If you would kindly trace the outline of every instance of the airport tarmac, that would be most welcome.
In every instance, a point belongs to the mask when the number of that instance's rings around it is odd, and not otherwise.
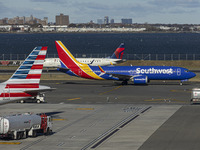
[[[195,149],[199,149],[200,145],[198,141],[200,138],[200,114],[200,105],[190,105],[191,88],[199,87],[199,83],[186,82],[181,86],[176,82],[163,82],[159,81],[153,82],[146,86],[138,86],[131,84],[122,87],[119,83],[114,83],[110,81],[76,80],[78,81],[42,81],[40,85],[47,85],[57,89],[54,91],[46,93],[46,103],[40,104],[29,103],[21,104],[17,103],[4,105],[0,106],[0,115],[4,116],[9,114],[13,114],[27,112],[39,113],[43,112],[52,116],[53,120],[53,134],[49,136],[39,136],[36,138],[32,138],[10,141],[1,140],[0,145],[0,149],[18,150],[33,150],[40,149],[57,150],[61,149],[78,150],[87,150],[91,149],[104,150],[138,149],[143,150],[164,150],[168,149],[172,150],[183,149],[181,150]]]
[[[153,81],[147,85],[134,85],[129,82],[129,84],[125,86],[121,86],[121,82],[106,81],[92,80],[75,80],[71,81],[67,80],[63,81],[44,81],[44,80],[40,83],[43,85],[47,85],[57,89],[52,92],[46,94],[46,98],[48,103],[53,103],[80,104],[84,103],[99,104],[111,103],[113,104],[120,103],[125,104],[123,103],[150,104],[179,104],[184,105],[190,104],[191,92],[192,88],[199,87],[200,83],[196,82],[184,82],[182,87],[178,81],[169,81],[165,82],[161,81]],[[59,94],[59,99],[58,97]]]

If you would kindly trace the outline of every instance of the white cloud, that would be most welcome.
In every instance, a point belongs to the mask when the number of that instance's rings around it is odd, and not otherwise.
[[[190,17],[190,21],[189,23],[197,22],[197,17],[200,12],[200,0],[122,0],[103,0],[99,1],[89,0],[15,0],[15,3],[13,3],[13,0],[7,0],[0,3],[0,18],[6,17],[25,16],[30,16],[31,14],[37,17],[41,18],[45,17],[49,17],[49,21],[55,22],[55,16],[61,13],[63,13],[70,16],[70,23],[87,22],[91,20],[97,21],[96,20],[105,16],[109,16],[110,19],[114,18],[116,22],[120,22],[122,18],[133,18],[133,21],[141,23],[147,22],[166,23],[163,21],[170,22],[170,18],[177,21],[177,23],[180,23],[184,20],[178,18]],[[187,20],[185,18],[184,23],[187,23]],[[163,18],[169,18],[167,19]]]

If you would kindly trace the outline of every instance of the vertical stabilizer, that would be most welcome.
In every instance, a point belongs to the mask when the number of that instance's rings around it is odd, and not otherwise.
[[[39,86],[40,79],[42,72],[44,60],[46,56],[47,51],[47,47],[36,47],[29,55],[25,60],[15,72],[11,77],[10,79],[5,82],[3,83],[5,83],[11,88],[12,84],[14,86],[18,86],[27,85],[28,87],[33,86]]]
[[[79,62],[78,62],[70,52],[61,41],[55,41],[56,46],[59,58],[61,62],[61,64],[62,68],[65,64],[67,68],[76,68],[80,65],[87,65]]]
[[[61,67],[63,68],[67,68],[71,71],[77,76],[84,77],[82,78],[97,79],[103,79],[93,72],[89,65],[78,62],[74,57],[64,45],[61,41],[55,41],[56,46],[59,58],[61,63]]]
[[[125,47],[124,43],[121,43],[120,45],[112,55],[111,58],[114,59],[122,59],[125,49]]]

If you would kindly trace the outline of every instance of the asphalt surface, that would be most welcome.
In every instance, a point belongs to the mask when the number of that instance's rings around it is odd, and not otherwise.
[[[200,83],[184,82],[181,87],[178,81],[170,81],[166,82],[160,81],[153,81],[147,85],[134,85],[131,83],[125,86],[121,86],[121,82],[106,81],[90,80],[79,80],[75,81],[42,81],[40,85],[47,85],[57,89],[52,92],[46,93],[46,99],[48,103],[64,103],[69,104],[67,103],[75,104],[90,103],[95,104],[102,103],[100,104],[110,103],[114,104],[118,103],[122,103],[151,104],[177,104],[186,105],[190,104],[191,92],[192,88],[199,87]],[[59,94],[59,99],[58,97]]]
[[[156,131],[150,137],[139,149],[140,150],[156,150],[154,149],[161,150],[165,150],[163,149],[172,150],[187,150],[189,149],[196,150],[200,148],[200,142],[199,144],[200,135],[198,131],[199,131],[200,127],[199,128],[200,122],[200,111],[199,106],[183,106]]]
[[[57,89],[54,91],[46,93],[46,103],[40,104],[29,103],[21,104],[9,104],[0,106],[0,115],[3,116],[10,114],[28,112],[39,113],[44,112],[53,117],[53,134],[49,136],[39,136],[36,138],[29,138],[11,142],[18,142],[21,144],[3,144],[9,141],[1,140],[0,145],[0,149],[7,149],[14,150],[18,149],[23,150],[27,149],[29,150],[42,149],[46,150],[57,149],[65,149],[74,150],[87,149],[108,150],[112,149],[119,150],[123,149],[158,150],[178,150],[176,149],[186,150],[191,149],[198,150],[200,146],[199,141],[200,135],[200,105],[190,105],[191,89],[200,85],[198,82],[184,82],[181,87],[177,81],[170,81],[166,82],[160,81],[154,81],[147,85],[134,85],[130,83],[126,86],[122,86],[119,81],[117,84],[112,81],[81,80],[49,81],[43,80],[40,85],[46,85]]]

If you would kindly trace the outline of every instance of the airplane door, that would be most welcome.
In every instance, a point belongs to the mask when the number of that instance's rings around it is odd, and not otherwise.
[[[130,70],[130,75],[134,75],[134,71],[132,70]]]
[[[4,88],[3,95],[3,100],[10,100],[10,90],[11,89],[7,88],[5,90]]]
[[[181,69],[179,67],[177,70],[177,75],[180,76],[181,74]]]

